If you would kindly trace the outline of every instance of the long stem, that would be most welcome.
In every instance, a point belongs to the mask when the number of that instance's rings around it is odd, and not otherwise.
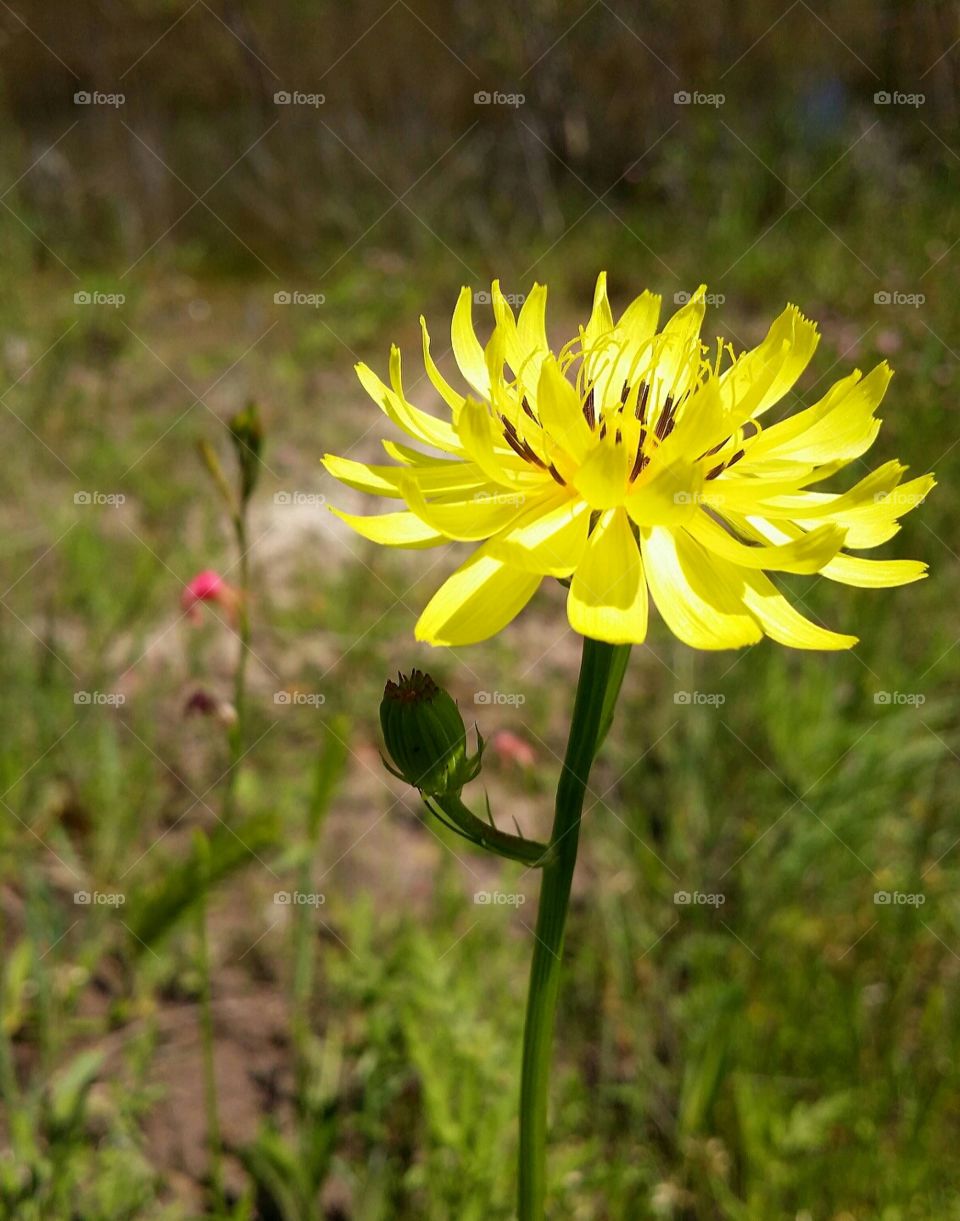
[[[572,880],[576,863],[583,802],[591,766],[612,712],[612,706],[622,680],[629,646],[615,646],[584,637],[580,672],[567,750],[557,792],[550,853],[543,872],[525,1020],[520,1108],[520,1155],[518,1185],[518,1221],[542,1221],[545,1214],[547,1109],[552,1043],[560,981],[565,930]]]
[[[197,908],[196,923],[201,994],[200,1001],[201,1043],[211,1192],[216,1215],[223,1216],[225,1208],[222,1163],[222,1143],[220,1127],[214,1048],[215,1040],[213,1024],[211,975],[207,926],[207,877],[201,879],[201,894]],[[206,875],[208,862],[205,843],[202,848],[198,841],[197,849]]]
[[[243,756],[246,734],[246,673],[250,639],[249,598],[249,570],[246,511],[246,503],[238,511],[234,521],[234,527],[238,552],[239,580],[239,602],[237,613],[238,654],[234,676],[234,702],[235,719],[229,733],[229,769],[225,778],[223,798],[224,820],[229,822],[233,813],[239,764]]]

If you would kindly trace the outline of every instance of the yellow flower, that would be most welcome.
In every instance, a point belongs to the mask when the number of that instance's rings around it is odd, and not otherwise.
[[[370,465],[327,454],[329,473],[357,490],[405,502],[405,509],[376,516],[339,515],[364,537],[388,545],[423,549],[455,540],[481,544],[433,596],[417,623],[416,637],[435,645],[462,645],[489,638],[515,618],[547,575],[568,581],[568,622],[580,634],[612,643],[640,643],[647,633],[649,593],[668,628],[690,646],[709,649],[740,647],[768,636],[788,646],[811,649],[845,649],[857,641],[808,621],[778,592],[767,571],[815,574],[855,587],[897,586],[924,577],[927,565],[911,560],[870,560],[847,553],[875,547],[899,531],[898,519],[921,501],[935,483],[930,474],[901,483],[905,467],[890,460],[843,493],[808,490],[866,453],[881,426],[875,414],[892,374],[885,362],[864,376],[857,370],[834,384],[814,405],[765,426],[765,413],[788,394],[812,358],[819,336],[815,326],[791,305],[775,320],[759,347],[737,355],[719,340],[713,355],[700,340],[706,288],[698,290],[659,331],[660,297],[645,291],[614,321],[602,272],[587,325],[555,354],[549,347],[545,323],[546,288],[536,284],[516,316],[495,281],[491,290],[495,327],[485,348],[473,331],[471,290],[462,289],[452,320],[452,352],[470,391],[464,396],[444,379],[431,356],[429,336],[421,318],[425,371],[448,411],[442,419],[411,405],[403,390],[399,349],[391,349],[389,387],[364,364],[356,368],[362,385],[391,421],[430,452],[385,440],[382,445],[395,464]]]

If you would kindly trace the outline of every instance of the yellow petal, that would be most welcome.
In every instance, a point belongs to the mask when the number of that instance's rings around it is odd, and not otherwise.
[[[875,560],[841,554],[823,566],[822,575],[838,583],[863,588],[880,588],[902,586],[925,578],[928,574],[928,564],[913,560]]]
[[[647,581],[654,601],[667,626],[680,640],[694,648],[713,649],[737,648],[760,640],[763,632],[743,604],[740,580],[730,566],[713,560],[697,542],[681,533],[658,527],[641,531],[641,545]]]
[[[751,546],[735,538],[704,512],[698,512],[686,527],[690,534],[713,554],[726,561],[749,568],[811,574],[821,571],[839,552],[844,543],[845,531],[836,525],[827,525],[806,533],[801,532],[795,540],[772,546]]]
[[[540,503],[528,511],[512,525],[487,543],[488,554],[528,571],[558,577],[568,577],[581,561],[586,545],[590,514],[589,506],[581,500],[574,500],[560,493],[547,508]]]
[[[843,524],[841,518],[853,511],[880,509],[889,502],[892,508],[896,502],[891,498],[905,469],[899,462],[893,460],[872,471],[845,493],[824,493],[799,491],[795,494],[771,495],[769,485],[765,480],[721,476],[707,485],[706,496],[722,511],[727,507],[775,518],[784,517],[800,520],[832,518]],[[909,509],[903,506],[894,515],[899,516]],[[847,546],[858,545],[847,539]]]
[[[501,486],[512,487],[518,474],[528,472],[531,466],[507,447],[501,434],[497,433],[489,410],[485,404],[467,397],[457,422],[457,429],[466,455],[480,467],[491,481]]]
[[[838,583],[863,588],[886,588],[908,584],[927,577],[927,564],[921,561],[907,560],[873,560],[840,553],[827,562],[820,570],[823,576]],[[741,527],[752,532],[758,538],[771,541],[778,545],[805,537],[802,528],[790,522],[771,522],[756,517],[743,522]]]
[[[383,545],[417,549],[435,546],[448,540],[442,535],[433,530],[412,513],[403,511],[369,516],[352,515],[331,507],[331,511],[359,534],[373,542]]]
[[[592,348],[600,337],[607,334],[613,330],[614,324],[611,310],[607,294],[607,271],[601,271],[597,279],[591,316],[584,330],[583,348]]]
[[[450,408],[455,419],[462,406],[465,397],[456,392],[444,378],[433,360],[430,349],[430,339],[425,319],[422,315],[420,321],[422,336],[423,359],[427,374],[432,384]]]
[[[627,491],[627,479],[633,458],[624,445],[616,443],[614,435],[609,432],[604,439],[599,440],[576,472],[573,482],[576,489],[594,509],[603,510],[623,504]]]
[[[413,478],[423,494],[438,495],[476,491],[489,485],[482,471],[475,464],[440,460],[436,463],[413,468],[363,463],[328,453],[321,461],[328,472],[342,483],[362,492],[396,498],[401,498],[400,485],[401,478]]]
[[[654,376],[662,391],[662,397],[669,393],[675,401],[692,387],[700,367],[700,332],[705,311],[705,285],[700,285],[693,295],[667,322],[661,334],[662,345],[658,353],[656,370]]]
[[[750,394],[759,378],[766,383],[762,393],[751,406],[751,415],[758,415],[780,400],[795,384],[811,360],[820,339],[815,324],[805,318],[795,306],[789,306],[773,323],[761,344],[740,356],[721,378],[721,388],[726,400],[734,411],[739,401]]]
[[[427,502],[413,479],[407,478],[401,482],[401,489],[411,511],[431,528],[451,539],[461,541],[476,541],[489,538],[515,521],[524,511],[526,499],[522,493],[506,492],[501,489],[477,491],[473,499],[439,503],[435,501]]]
[[[887,494],[879,493],[873,503],[840,512],[834,509],[831,513],[837,523],[847,530],[846,546],[855,550],[875,547],[892,538],[899,530],[899,518],[918,506],[937,483],[932,475],[925,475],[899,485]]]
[[[656,332],[661,306],[661,296],[645,290],[641,295],[634,299],[621,316],[617,324],[617,329],[623,332],[630,345],[636,349],[646,343]]]
[[[577,463],[582,462],[594,439],[593,434],[586,420],[577,391],[561,371],[555,358],[551,354],[542,364],[537,402],[540,421],[546,434]]]
[[[661,526],[678,526],[690,520],[698,511],[698,506],[701,501],[704,478],[703,467],[680,459],[665,465],[654,461],[634,484],[624,503],[632,520],[640,527]]]
[[[858,370],[835,384],[817,404],[767,429],[750,444],[746,461],[751,462],[760,458],[778,457],[798,462],[820,463],[843,458],[851,461],[866,452],[875,439],[881,423],[873,415],[885,393],[893,373],[884,361],[863,378]]]
[[[484,548],[480,548],[444,583],[431,599],[417,623],[415,633],[417,639],[433,645],[455,646],[476,643],[495,635],[513,619],[532,597],[542,578],[505,564],[489,555]]]
[[[384,384],[367,365],[361,363],[356,366],[357,375],[365,390],[395,424],[417,441],[454,454],[462,453],[459,438],[449,423],[439,419],[411,405]]]
[[[621,509],[605,513],[589,538],[584,554],[573,575],[567,599],[568,619],[574,630],[587,637],[614,643],[640,643],[645,639],[647,626],[647,591],[638,547],[625,512]]]
[[[545,314],[547,297],[547,287],[535,283],[526,298],[520,310],[517,320],[517,327],[521,350],[525,361],[530,353],[539,352],[544,354],[550,349],[546,332]],[[538,379],[538,370],[534,370],[529,380],[535,385]]]
[[[453,315],[451,327],[451,342],[456,362],[466,380],[482,398],[489,398],[490,390],[489,377],[483,349],[476,336],[473,325],[472,316],[473,293],[469,287],[462,287]]]
[[[786,646],[802,649],[829,650],[833,651],[851,648],[857,643],[857,637],[835,633],[808,620],[789,603],[764,574],[741,568],[739,572],[743,580],[743,601],[769,637]]]

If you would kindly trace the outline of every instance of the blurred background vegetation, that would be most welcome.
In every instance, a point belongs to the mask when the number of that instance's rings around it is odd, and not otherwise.
[[[451,844],[380,767],[376,712],[384,680],[399,667],[428,666],[495,743],[482,777],[497,810],[544,834],[578,658],[558,588],[548,589],[499,641],[451,655],[413,645],[413,618],[456,558],[444,552],[381,554],[339,528],[322,502],[364,506],[320,473],[324,450],[376,458],[382,421],[351,375],[356,358],[383,368],[391,340],[403,344],[412,398],[436,409],[419,370],[417,315],[424,311],[447,372],[445,324],[461,283],[523,294],[535,278],[551,284],[551,328],[560,337],[585,313],[597,269],[608,267],[616,306],[648,286],[672,300],[704,279],[718,299],[705,331],[752,343],[788,299],[821,322],[824,340],[798,396],[804,402],[850,368],[888,358],[896,370],[875,455],[937,472],[940,487],[885,552],[929,560],[932,579],[901,591],[854,591],[803,578],[788,583],[810,613],[863,641],[850,656],[798,655],[765,643],[741,655],[695,656],[658,626],[635,652],[618,721],[594,778],[571,930],[554,1091],[553,1218],[916,1221],[960,1218],[958,679],[956,479],[960,474],[957,301],[960,25],[956,3],[629,5],[610,0],[490,6],[417,0],[375,3],[13,3],[0,5],[0,438],[5,450],[0,548],[0,1216],[15,1218],[485,1219],[510,1217],[519,1038],[537,880]],[[182,589],[203,568],[240,579],[229,524],[195,449],[205,439],[230,467],[224,419],[254,398],[268,435],[251,517],[247,754],[228,778],[235,639],[223,607],[183,618]],[[203,1013],[211,1019],[225,1161],[222,1200],[205,1149]],[[680,891],[723,894],[722,907],[676,904]],[[296,888],[324,898],[308,910],[274,901]],[[481,691],[524,696],[511,704],[476,703]],[[912,903],[876,903],[877,892],[922,896]],[[527,902],[477,903],[494,889]]]

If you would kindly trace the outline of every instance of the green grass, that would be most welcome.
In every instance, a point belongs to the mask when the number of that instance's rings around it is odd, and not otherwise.
[[[463,269],[437,249],[382,290],[383,276],[360,259],[328,286],[325,311],[274,308],[272,281],[184,281],[182,269],[161,269],[116,312],[75,310],[68,277],[16,275],[4,297],[4,386],[59,342],[4,398],[4,469],[3,616],[0,620],[0,910],[3,916],[0,1213],[11,1218],[189,1218],[207,1207],[202,1161],[176,1153],[178,1126],[200,1142],[204,1125],[171,1107],[201,1076],[195,1031],[200,990],[191,914],[203,892],[210,919],[215,1028],[222,1047],[230,1212],[233,1217],[510,1218],[521,1017],[536,885],[515,867],[493,865],[417,822],[417,803],[381,773],[376,712],[383,681],[400,666],[430,665],[489,734],[506,724],[531,739],[540,761],[528,782],[491,762],[484,776],[504,823],[513,807],[528,833],[544,831],[577,661],[557,589],[544,591],[517,626],[491,645],[440,656],[412,643],[412,622],[450,557],[383,554],[336,530],[324,510],[274,504],[277,490],[335,496],[318,459],[375,426],[359,452],[375,452],[376,414],[349,375],[355,355],[383,366],[390,337],[403,339],[410,379],[417,377],[416,313],[426,308],[437,346]],[[905,590],[861,592],[799,578],[790,587],[816,617],[862,638],[852,655],[796,655],[766,643],[742,655],[694,656],[658,626],[635,653],[617,720],[592,782],[572,918],[553,1093],[552,1218],[960,1219],[953,1163],[958,1136],[958,713],[953,508],[956,359],[943,344],[959,320],[941,268],[928,275],[922,310],[874,305],[878,284],[913,291],[933,257],[923,243],[942,196],[890,183],[905,218],[895,231],[886,196],[850,187],[843,168],[821,188],[816,207],[878,274],[863,269],[816,218],[796,208],[725,277],[726,269],[775,218],[751,209],[756,169],[738,164],[713,200],[691,169],[684,233],[664,203],[623,213],[629,230],[598,210],[531,273],[550,281],[559,320],[574,317],[602,264],[620,301],[648,282],[670,296],[680,286],[637,241],[638,234],[690,288],[702,278],[727,296],[723,324],[747,341],[788,298],[824,321],[824,341],[804,388],[897,349],[876,461],[898,456],[942,485],[886,551],[930,560],[931,580]],[[233,637],[207,612],[200,628],[178,620],[180,585],[202,567],[229,568],[231,540],[193,447],[205,436],[228,458],[221,419],[252,395],[262,403],[270,437],[253,515],[251,718],[234,828],[217,821],[227,742],[216,721],[182,713],[196,686],[230,697]],[[511,284],[544,248],[523,237],[466,259]],[[326,900],[298,926],[271,898],[308,880]],[[473,706],[478,689],[524,692],[521,709]],[[475,905],[476,890],[520,890],[528,901],[518,908]],[[276,690],[323,693],[323,707],[275,705]],[[923,907],[876,905],[875,891],[922,892]],[[78,890],[122,893],[121,907],[73,903]],[[74,504],[76,490],[125,495],[122,506]],[[675,891],[723,894],[722,906],[676,905]],[[308,982],[306,1030],[295,1025],[295,973]],[[122,706],[74,703],[77,690],[124,694]],[[213,846],[210,875],[195,858],[194,832],[204,828]],[[684,690],[723,696],[723,704],[676,703]],[[922,694],[923,704],[876,702],[878,692]],[[201,324],[187,310],[198,298],[210,306]],[[327,757],[332,794],[315,788]],[[338,742],[350,750],[333,785]]]

